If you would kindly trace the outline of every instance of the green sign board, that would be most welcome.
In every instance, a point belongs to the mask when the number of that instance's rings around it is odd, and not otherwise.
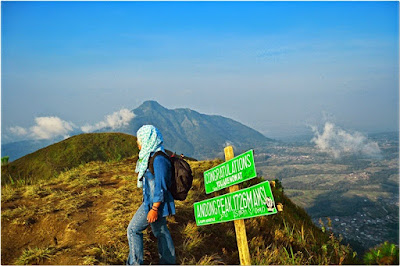
[[[255,167],[253,151],[254,150],[250,150],[242,154],[213,168],[209,170],[204,172],[204,181],[206,193],[207,194],[217,191],[235,184],[237,184],[255,177],[257,176]]]
[[[266,215],[276,214],[277,212],[272,192],[268,181],[266,181],[251,187],[203,201],[194,203],[194,208],[196,223],[198,226],[224,222],[241,219],[243,219]]]

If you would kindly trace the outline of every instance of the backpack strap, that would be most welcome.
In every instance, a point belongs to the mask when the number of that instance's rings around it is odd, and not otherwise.
[[[148,168],[153,175],[154,175],[154,165],[153,167],[154,159],[159,155],[161,155],[169,160],[170,160],[169,156],[165,153],[162,151],[158,151],[149,159]]]

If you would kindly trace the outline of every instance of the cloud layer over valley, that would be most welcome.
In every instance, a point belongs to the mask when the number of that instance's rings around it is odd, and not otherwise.
[[[314,133],[314,137],[311,141],[316,144],[316,146],[321,152],[325,152],[331,155],[335,158],[339,158],[344,155],[358,155],[375,158],[379,158],[381,155],[381,151],[377,143],[368,139],[366,136],[361,133],[356,131],[351,133],[342,129],[334,124],[330,122],[326,122],[322,131],[321,134],[316,126],[311,126]]]

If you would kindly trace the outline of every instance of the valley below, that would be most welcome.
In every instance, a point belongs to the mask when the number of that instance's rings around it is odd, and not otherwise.
[[[385,241],[399,244],[399,183],[398,150],[399,146],[397,133],[391,134],[378,134],[371,137],[379,146],[381,150],[381,156],[377,158],[368,158],[355,155],[347,155],[335,159],[325,153],[320,152],[311,142],[280,143],[274,146],[256,149],[256,166],[258,173],[266,179],[278,178],[282,182],[286,194],[298,205],[304,208],[309,214],[316,225],[333,231],[337,236],[341,235],[344,242],[350,243],[357,252],[362,253],[371,248]]]

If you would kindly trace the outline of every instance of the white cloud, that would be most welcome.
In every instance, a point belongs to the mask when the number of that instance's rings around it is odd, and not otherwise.
[[[86,133],[91,132],[105,128],[117,129],[128,125],[129,123],[134,117],[135,116],[133,112],[127,109],[122,109],[119,111],[115,112],[112,114],[105,117],[104,121],[99,122],[94,125],[86,125],[81,127],[81,130]]]
[[[12,134],[19,136],[24,136],[28,134],[28,130],[26,130],[26,129],[19,126],[14,126],[16,127],[10,127],[9,130]]]
[[[50,139],[61,136],[65,139],[70,137],[70,133],[77,127],[71,122],[68,122],[63,120],[58,117],[52,116],[47,117],[35,117],[35,125],[29,128],[25,128],[18,126],[8,128],[9,132],[15,136],[23,137],[27,137],[33,139]],[[133,112],[127,109],[122,109],[118,111],[106,116],[104,120],[94,125],[86,125],[81,127],[81,130],[86,133],[91,132],[105,128],[117,129],[128,125],[129,123],[135,116]]]
[[[343,155],[362,155],[370,157],[381,157],[381,151],[377,143],[369,140],[364,135],[359,132],[349,133],[330,122],[326,122],[322,133],[319,132],[317,127],[313,126],[312,125],[312,129],[315,135],[312,140],[320,151],[325,152],[331,155],[337,159]]]
[[[57,117],[37,117],[35,119],[36,125],[30,128],[30,131],[33,138],[38,139],[50,139],[59,136],[67,136],[69,132],[73,131],[73,127],[74,127],[73,123],[67,122]]]
[[[51,139],[58,136],[62,136],[67,137],[69,132],[73,131],[74,125],[73,123],[65,121],[57,117],[35,117],[35,125],[28,129],[18,126],[14,127],[10,127],[9,130],[12,134],[19,136],[28,136],[33,139]]]

